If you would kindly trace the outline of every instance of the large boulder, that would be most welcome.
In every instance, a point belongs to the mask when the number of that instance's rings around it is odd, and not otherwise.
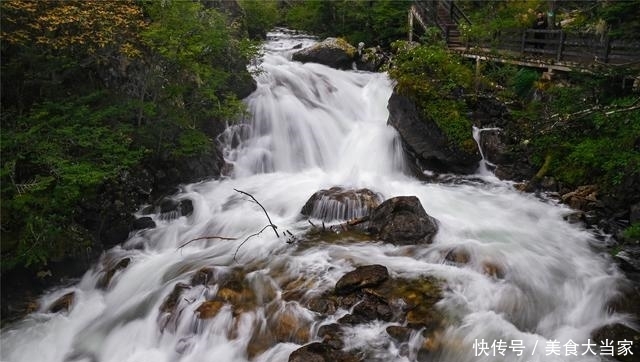
[[[407,97],[394,92],[390,98],[388,104],[389,116],[388,123],[397,129],[402,139],[404,147],[415,160],[419,168],[439,172],[450,172],[468,174],[475,172],[481,159],[479,152],[467,152],[454,145],[450,141],[434,120],[425,118],[415,103]],[[470,135],[473,130],[469,129]]]
[[[308,48],[303,49],[293,54],[293,60],[305,63],[308,62],[312,62],[321,64],[338,69],[351,69],[357,53],[357,49],[343,39],[339,38],[328,38],[323,41],[316,44]]]
[[[344,220],[361,217],[366,215],[380,204],[381,196],[368,189],[345,189],[341,187],[333,187],[331,188],[318,191],[311,196],[302,208],[301,213],[306,216],[321,219],[325,221],[340,220]]]
[[[438,229],[437,220],[427,214],[417,197],[413,196],[401,196],[388,199],[370,213],[369,219],[365,226],[366,231],[379,239],[399,245],[424,244],[430,244]]]

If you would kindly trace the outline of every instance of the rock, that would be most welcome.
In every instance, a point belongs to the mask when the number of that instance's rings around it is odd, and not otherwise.
[[[138,230],[155,228],[157,226],[151,217],[146,216],[134,220],[131,228],[133,231]]]
[[[321,64],[338,69],[351,69],[356,53],[356,48],[343,39],[339,38],[328,38],[323,41],[316,44],[310,47],[299,51],[293,54],[293,60],[305,63],[308,62],[312,62]]]
[[[350,272],[349,272],[339,279],[335,287],[336,294],[343,295],[348,294],[356,290],[364,288],[378,285],[386,280],[389,276],[387,268],[381,265],[369,265],[365,266],[361,266]]]
[[[165,198],[160,202],[159,206],[159,210],[162,218],[169,219],[176,218],[182,216],[188,216],[192,214],[194,209],[193,202],[189,199],[177,200],[170,198]]]
[[[393,312],[391,308],[387,302],[380,298],[375,297],[369,294],[366,294],[363,300],[354,307],[353,312],[353,316],[360,317],[366,321],[380,320],[385,321],[390,321],[393,316]]]
[[[360,52],[356,62],[357,69],[372,72],[376,72],[384,65],[388,58],[380,49],[373,47],[364,49]]]
[[[308,342],[310,337],[309,332],[309,321],[298,315],[294,309],[286,309],[269,318],[269,328],[277,342],[292,342],[298,344],[303,344]]]
[[[601,346],[608,341],[613,343],[614,349],[614,358],[619,361],[627,362],[637,361],[637,358],[640,354],[640,332],[622,324],[616,323],[618,324],[608,325],[600,328],[592,333],[593,341]],[[630,352],[626,355],[619,354],[619,349],[620,347],[619,342],[624,340],[630,341]]]
[[[500,279],[504,279],[505,273],[504,268],[497,263],[495,262],[488,261],[484,261],[483,263],[482,261],[482,269],[483,273],[494,278]]]
[[[399,245],[430,244],[438,230],[437,221],[426,213],[418,198],[414,196],[402,196],[392,198],[385,201],[372,212],[365,227],[367,232],[384,241],[390,242]]]
[[[108,287],[114,275],[119,271],[126,268],[130,263],[131,259],[127,257],[122,259],[115,264],[107,267],[105,274],[101,277],[96,286],[99,288],[104,289]]]
[[[203,319],[210,319],[215,317],[219,312],[225,304],[224,302],[217,300],[210,301],[205,301],[194,311],[198,314],[198,318]]]
[[[164,313],[169,313],[174,314],[175,310],[179,303],[179,300],[184,290],[191,288],[183,283],[177,283],[172,291],[165,299],[160,307],[160,311]]]
[[[358,218],[366,215],[380,204],[381,196],[368,189],[345,189],[341,187],[332,187],[332,188],[318,191],[311,196],[302,208],[301,213],[306,216],[321,219],[324,221],[343,220]]]
[[[457,247],[448,251],[445,257],[445,260],[458,264],[468,264],[471,258],[470,253],[465,249],[461,247]]]
[[[615,253],[615,258],[621,269],[627,273],[636,274],[640,274],[640,244],[625,244],[620,246],[616,254]]]
[[[477,149],[467,152],[452,144],[438,126],[435,121],[425,118],[414,102],[407,97],[394,92],[391,96],[388,103],[389,116],[388,123],[396,128],[402,139],[404,147],[413,158],[421,169],[425,168],[437,172],[451,172],[465,174],[474,173],[481,158]],[[470,128],[469,133],[470,139],[472,130]]]
[[[304,346],[291,353],[288,360],[290,362],[356,362],[361,360],[354,355],[334,348],[326,343],[315,342]]]
[[[49,306],[48,311],[49,313],[68,312],[71,308],[75,299],[75,292],[69,292],[60,297]]]
[[[572,208],[577,210],[588,211],[592,210],[601,206],[598,200],[598,191],[596,185],[586,185],[584,186],[579,186],[576,190],[566,193],[561,196],[562,201],[567,204]]]
[[[344,348],[344,343],[342,340],[342,327],[336,323],[325,325],[321,326],[318,330],[318,337],[322,338],[322,342],[338,350]]]
[[[386,330],[387,334],[395,340],[396,342],[401,343],[407,342],[410,338],[414,330],[410,328],[399,326],[390,326],[386,328]]]
[[[206,267],[200,269],[192,276],[191,281],[191,286],[202,285],[206,285],[210,284],[214,280],[215,274],[215,269]]]
[[[324,314],[326,315],[335,313],[337,309],[336,303],[334,300],[321,296],[320,297],[311,299],[307,305],[308,309],[317,313]]]

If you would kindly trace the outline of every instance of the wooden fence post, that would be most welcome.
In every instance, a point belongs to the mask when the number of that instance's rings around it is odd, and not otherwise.
[[[559,41],[557,49],[556,60],[559,61],[562,59],[562,55],[564,44],[565,39],[565,35],[564,31],[560,30],[559,37]]]
[[[603,59],[604,63],[608,63],[609,59],[610,50],[611,46],[611,39],[608,33],[605,39]]]
[[[409,42],[412,42],[413,34],[413,5],[409,10],[408,16],[409,28]]]

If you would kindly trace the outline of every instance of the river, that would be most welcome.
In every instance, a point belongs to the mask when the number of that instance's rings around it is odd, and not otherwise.
[[[387,102],[394,86],[386,74],[336,70],[317,64],[291,62],[294,44],[311,45],[310,38],[282,31],[270,33],[256,78],[259,86],[246,100],[251,116],[245,122],[231,126],[222,136],[225,157],[232,166],[229,177],[183,186],[175,199],[193,201],[193,214],[176,218],[154,213],[156,228],[136,232],[127,242],[107,252],[101,261],[76,284],[51,291],[42,297],[41,310],[2,330],[2,361],[170,362],[225,361],[285,361],[304,341],[294,338],[256,348],[257,339],[272,328],[274,318],[287,314],[304,327],[303,339],[314,341],[319,327],[333,322],[348,312],[341,309],[330,315],[319,315],[298,302],[284,297],[293,280],[303,280],[305,290],[317,292],[332,290],[339,278],[359,265],[380,264],[387,267],[392,277],[410,279],[431,276],[443,282],[443,298],[436,306],[448,316],[449,323],[442,331],[440,347],[424,357],[417,352],[421,343],[419,335],[402,345],[392,342],[384,329],[391,323],[378,321],[344,327],[345,350],[363,351],[366,361],[389,361],[601,361],[599,354],[582,354],[593,330],[623,317],[607,313],[607,304],[616,294],[622,278],[608,257],[597,250],[598,241],[591,232],[562,218],[571,211],[551,200],[520,192],[486,172],[470,178],[452,177],[441,183],[423,182],[410,175],[397,132],[387,124]],[[427,212],[438,220],[440,230],[430,246],[398,246],[373,240],[303,241],[305,233],[313,226],[299,212],[312,193],[335,186],[370,189],[385,199],[402,195],[416,195]],[[191,286],[191,280],[201,268],[208,268],[216,275],[237,275],[253,297],[241,307],[223,304],[212,319],[200,319],[196,308],[222,290],[218,283]],[[68,313],[47,313],[46,306],[68,292],[74,292],[74,304]],[[107,288],[95,287],[105,275],[104,265],[128,257],[129,264],[115,273]],[[265,209],[280,232],[290,231],[279,238],[269,228],[246,240],[269,224],[261,207],[234,188],[251,194]],[[463,248],[471,259],[462,265],[445,260],[448,249]],[[505,356],[481,347],[499,341],[507,344]],[[485,272],[487,262],[502,270],[499,278]],[[571,342],[577,344],[577,356],[567,356],[565,348]],[[171,307],[166,302],[174,290],[183,290]],[[517,357],[514,347],[521,343],[525,353]],[[549,346],[560,346],[556,355]]]

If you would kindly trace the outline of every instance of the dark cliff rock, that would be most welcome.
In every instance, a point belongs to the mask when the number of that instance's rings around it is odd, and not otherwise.
[[[407,97],[394,92],[390,98],[388,106],[389,112],[389,118],[388,123],[398,130],[406,150],[415,160],[419,168],[439,172],[450,172],[464,174],[474,173],[481,158],[478,152],[468,153],[451,144],[447,137],[434,121],[423,117],[417,105]]]

